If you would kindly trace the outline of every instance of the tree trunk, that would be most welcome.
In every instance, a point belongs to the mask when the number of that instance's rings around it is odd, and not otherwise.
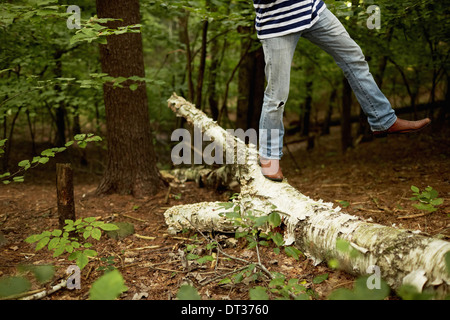
[[[112,193],[127,194],[138,196],[145,194],[151,195],[156,193],[161,185],[161,177],[156,167],[156,155],[154,151],[149,115],[147,95],[145,83],[138,81],[138,88],[134,91],[130,90],[129,86],[132,82],[126,81],[123,88],[113,88],[112,83],[106,83],[103,88],[106,116],[108,151],[108,163],[102,179],[97,190],[98,194]],[[142,37],[140,33],[128,33],[126,34],[109,36],[107,45],[100,45],[100,52],[102,71],[113,77],[129,77],[134,76],[145,77],[143,57]],[[114,18],[123,20],[110,22],[108,26],[112,28],[140,23],[139,0],[115,1],[97,0],[97,13],[99,18]]]
[[[236,128],[240,128],[244,130],[251,128],[258,130],[259,126],[259,120],[262,108],[264,93],[265,76],[264,75],[264,54],[261,46],[256,50],[249,50],[249,48],[255,40],[251,36],[242,37],[241,44],[241,56],[242,62],[239,69],[238,78],[238,90],[239,94],[237,104],[237,109]],[[250,28],[240,27],[239,32],[244,35],[253,34],[254,30]]]
[[[328,108],[327,111],[322,127],[322,135],[326,135],[330,134],[330,130],[331,122],[333,111],[336,101],[337,94],[337,90],[334,86],[333,89],[330,95]]]
[[[312,92],[313,82],[310,80],[308,80],[305,87],[306,93],[307,95],[304,104],[304,106],[302,114],[302,128],[301,135],[304,136],[309,136],[310,132],[311,113],[312,105]],[[312,75],[309,70],[307,73],[308,77],[308,79],[312,79]]]
[[[341,125],[341,147],[343,152],[344,152],[353,145],[352,136],[351,110],[352,100],[352,90],[348,81],[344,76],[343,81],[342,99],[341,120],[342,118]]]
[[[187,76],[188,88],[188,96],[190,101],[193,101],[195,94],[194,90],[192,66],[192,54],[190,45],[189,28],[189,11],[185,11],[179,18],[180,31],[179,32],[180,41],[185,45],[186,65]]]
[[[198,72],[197,82],[196,97],[196,107],[203,110],[202,106],[203,88],[204,77],[206,64],[207,44],[208,25],[208,21],[206,18],[203,22],[202,29],[202,40],[201,51],[200,64]]]
[[[208,88],[207,93],[208,91],[208,97],[209,107],[213,120],[217,120],[219,113],[219,104],[217,94],[216,81],[220,63],[219,58],[219,51],[220,47],[217,39],[216,38],[212,40],[211,49],[211,64],[209,70],[210,73],[209,78]],[[222,49],[225,50],[225,48]]]
[[[238,198],[233,199],[233,208],[227,210],[217,202],[206,202],[172,207],[164,213],[169,232],[174,233],[193,226],[200,231],[235,231],[233,222],[220,213],[237,208],[243,214],[251,210],[253,214],[266,215],[276,210],[282,217],[284,225],[284,240],[286,245],[294,244],[306,255],[317,263],[331,259],[336,259],[342,269],[357,275],[370,273],[369,268],[378,267],[382,278],[395,290],[403,284],[412,284],[420,291],[425,288],[434,288],[443,296],[450,291],[450,275],[446,269],[445,256],[450,250],[449,242],[420,235],[415,232],[397,229],[367,222],[361,218],[340,212],[341,208],[333,207],[333,203],[325,203],[321,200],[316,201],[304,195],[287,183],[273,182],[263,177],[258,166],[256,145],[248,147],[240,140],[235,138],[200,111],[182,98],[173,95],[169,100],[169,107],[179,116],[185,117],[187,121],[200,127],[214,138],[214,142],[234,151],[234,165],[230,165],[241,186],[241,192]],[[359,254],[355,255],[351,252],[339,251],[336,245],[338,238],[347,241]],[[245,157],[245,161],[237,162],[236,156]]]
[[[61,100],[55,112],[55,116],[56,126],[57,129],[56,134],[55,145],[59,147],[65,146],[66,139],[66,135],[65,131],[66,129],[65,122],[65,118],[66,110],[64,100]],[[60,50],[54,54],[54,58],[56,65],[54,71],[55,78],[59,78],[63,76],[62,73],[62,63],[61,59],[64,51]],[[61,85],[55,85],[55,90],[58,94],[62,94]]]

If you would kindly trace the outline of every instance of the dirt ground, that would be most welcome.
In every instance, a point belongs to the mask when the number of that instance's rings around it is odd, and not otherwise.
[[[450,237],[450,128],[434,133],[431,127],[422,133],[384,138],[361,144],[345,153],[341,154],[338,128],[333,128],[332,134],[318,138],[314,149],[308,152],[304,143],[288,144],[282,164],[283,171],[289,183],[308,196],[344,206],[343,211],[358,216],[362,216],[380,224],[421,231],[429,235],[446,239]],[[248,299],[250,287],[269,283],[263,278],[257,282],[218,285],[218,280],[205,285],[199,283],[216,276],[216,272],[224,274],[242,266],[238,261],[220,259],[216,270],[210,263],[184,268],[179,259],[179,250],[185,250],[188,244],[195,244],[207,254],[205,241],[199,235],[197,243],[193,241],[194,232],[174,236],[168,235],[163,215],[164,211],[171,206],[202,201],[227,201],[232,193],[198,188],[192,181],[164,190],[152,197],[134,198],[130,196],[113,195],[101,197],[92,196],[101,176],[75,164],[75,197],[77,218],[95,216],[106,222],[128,221],[134,225],[135,234],[119,240],[104,237],[93,245],[99,256],[92,260],[82,271],[82,286],[80,290],[62,289],[44,298],[46,300],[80,300],[88,298],[91,284],[104,273],[96,268],[105,264],[99,259],[114,256],[115,265],[121,272],[129,289],[119,298],[125,300],[136,298],[156,300],[174,299],[182,283],[191,283],[197,288],[203,299]],[[65,255],[55,258],[45,249],[35,252],[33,244],[24,243],[24,239],[30,235],[58,228],[54,166],[47,164],[27,174],[25,183],[0,186],[0,230],[8,242],[0,246],[0,277],[18,273],[17,266],[21,264],[53,264],[57,269],[52,285],[63,278],[70,263]],[[277,256],[270,247],[261,249],[262,261],[270,271],[277,271],[285,274],[287,278],[298,278],[308,289],[312,299],[325,300],[330,293],[338,288],[351,288],[356,278],[341,271],[330,269],[325,262],[316,266],[308,259],[302,256],[298,261],[282,253]],[[412,206],[410,185],[414,185],[422,189],[431,185],[445,201],[438,211],[426,215]],[[254,250],[248,250],[242,240],[232,247],[226,240],[227,236],[220,235],[221,242],[229,254],[251,260],[257,259]],[[314,277],[328,273],[328,279],[320,283],[313,283]],[[40,285],[34,284],[32,289],[38,289]]]

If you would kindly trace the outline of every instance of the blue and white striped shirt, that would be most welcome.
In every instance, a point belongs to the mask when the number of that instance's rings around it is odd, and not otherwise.
[[[294,32],[298,32],[311,27],[318,19],[320,14],[326,7],[325,3],[321,0],[253,0],[254,5],[256,12],[256,30],[259,39],[265,39],[273,37],[282,36]]]

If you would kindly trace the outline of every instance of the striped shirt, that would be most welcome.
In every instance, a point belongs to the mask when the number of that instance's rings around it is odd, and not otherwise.
[[[292,33],[301,31],[311,27],[318,19],[320,13],[327,7],[322,0],[253,0],[254,6],[256,13],[256,30],[259,39],[265,39],[273,37],[281,36]]]

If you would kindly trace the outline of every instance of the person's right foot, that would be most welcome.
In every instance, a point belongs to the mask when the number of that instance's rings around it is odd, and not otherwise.
[[[374,131],[373,134],[377,137],[384,137],[388,135],[389,134],[402,134],[407,133],[416,132],[424,128],[429,125],[431,121],[428,117],[424,119],[416,121],[410,121],[401,119],[397,119],[395,123],[388,129],[384,131]]]

